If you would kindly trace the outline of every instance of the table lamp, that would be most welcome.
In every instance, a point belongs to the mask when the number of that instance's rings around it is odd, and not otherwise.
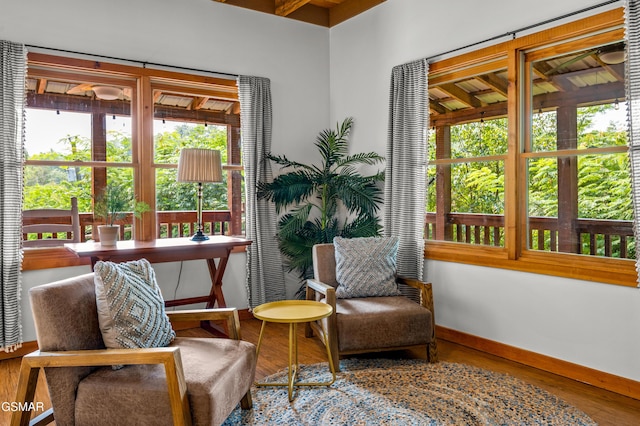
[[[190,240],[195,241],[202,241],[210,239],[203,233],[202,210],[202,193],[203,183],[212,182],[222,182],[222,169],[220,151],[216,150],[196,148],[186,148],[181,150],[178,165],[177,182],[185,182],[198,183],[197,223],[197,231]]]

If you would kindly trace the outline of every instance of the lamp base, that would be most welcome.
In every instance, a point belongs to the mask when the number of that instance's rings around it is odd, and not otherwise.
[[[192,236],[191,240],[194,241],[204,241],[209,240],[209,237],[206,235],[200,230],[199,230]]]

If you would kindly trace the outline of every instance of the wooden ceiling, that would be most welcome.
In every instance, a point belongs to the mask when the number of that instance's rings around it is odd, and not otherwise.
[[[369,9],[382,3],[387,0],[212,0],[218,2],[250,9],[262,12],[298,20],[327,27],[331,27],[340,23]]]
[[[604,46],[596,47],[548,59],[539,60],[532,64],[532,107],[534,111],[552,110],[563,105],[597,105],[625,100],[625,73],[624,62],[605,62],[603,54],[610,52],[624,52],[624,43],[619,42]],[[432,125],[451,125],[480,120],[507,116],[507,94],[508,82],[506,69],[499,69],[487,73],[454,81],[430,79],[429,95],[430,103],[430,119]]]

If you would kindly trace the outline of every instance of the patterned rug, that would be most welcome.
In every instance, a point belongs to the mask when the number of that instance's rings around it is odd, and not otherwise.
[[[334,384],[329,387],[300,387],[295,389],[295,400],[289,404],[286,387],[252,388],[253,410],[243,411],[238,407],[223,425],[395,425],[593,425],[597,424],[584,413],[544,390],[513,377],[462,364],[442,362],[429,364],[421,360],[351,360],[341,360],[341,370]],[[300,366],[300,381],[330,381],[327,363]],[[286,369],[268,377],[264,381],[286,381]]]

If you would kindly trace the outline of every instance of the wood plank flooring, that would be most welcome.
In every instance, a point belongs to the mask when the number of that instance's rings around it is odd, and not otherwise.
[[[439,359],[443,361],[464,363],[514,376],[545,389],[585,412],[600,425],[623,426],[635,426],[640,424],[640,401],[568,379],[442,340],[439,340]],[[274,373],[287,366],[288,346],[288,325],[271,323],[267,325],[257,366],[256,380]],[[0,403],[14,400],[20,359],[0,360]],[[304,327],[300,326],[298,331],[299,353],[300,362],[309,364],[326,361],[326,351],[316,338],[308,339],[304,337]],[[261,324],[257,319],[241,320],[242,337],[249,342],[257,343]],[[405,357],[426,359],[426,351],[415,350],[395,353],[380,354],[376,356],[397,357]],[[36,394],[36,401],[44,402],[46,407],[50,406],[46,385],[42,376]],[[177,332],[183,336],[206,336],[206,332],[200,329],[189,329]],[[8,424],[10,413],[0,410],[0,425]]]

